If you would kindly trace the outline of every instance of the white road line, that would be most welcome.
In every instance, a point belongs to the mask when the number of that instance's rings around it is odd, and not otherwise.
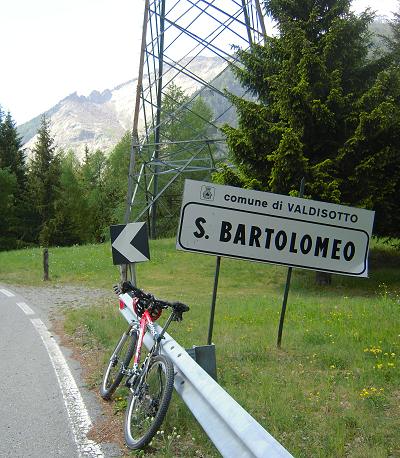
[[[27,315],[33,315],[36,313],[24,302],[17,302],[16,305]]]
[[[48,353],[57,377],[65,403],[72,429],[73,435],[78,448],[79,456],[82,457],[98,458],[105,457],[99,444],[86,438],[87,434],[92,425],[90,417],[78,388],[64,357],[55,339],[52,337],[44,323],[39,319],[30,319],[42,339]]]
[[[7,296],[8,297],[14,297],[15,295],[15,294],[5,289],[0,289],[0,292]]]

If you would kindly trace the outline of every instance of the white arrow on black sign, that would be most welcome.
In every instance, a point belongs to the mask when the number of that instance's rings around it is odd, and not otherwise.
[[[113,264],[118,265],[139,262],[148,261],[150,258],[148,239],[147,226],[143,221],[138,223],[130,223],[126,225],[116,225],[110,226],[111,241],[112,247]]]

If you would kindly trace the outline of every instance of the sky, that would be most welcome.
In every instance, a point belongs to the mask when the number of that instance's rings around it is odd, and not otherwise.
[[[0,105],[4,111],[10,111],[13,118],[18,124],[22,124],[52,107],[59,101],[75,91],[80,95],[87,95],[93,90],[111,89],[120,84],[137,77],[144,4],[143,0],[0,0],[1,67],[0,72]],[[398,0],[353,0],[353,9],[358,12],[369,6],[380,15],[391,16],[391,12],[398,10]]]

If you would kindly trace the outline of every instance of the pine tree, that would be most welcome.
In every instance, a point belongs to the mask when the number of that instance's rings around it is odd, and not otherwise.
[[[2,158],[3,154],[2,152],[3,146],[3,132],[2,134],[3,125],[4,113],[0,104],[0,168],[2,168],[2,164],[3,160]]]
[[[360,98],[356,105],[357,123],[353,134],[341,150],[338,159],[340,173],[344,178],[341,187],[343,201],[355,202],[361,206],[374,209],[376,213],[374,233],[381,236],[400,237],[400,206],[399,202],[400,184],[400,12],[394,14],[394,18],[391,23],[392,35],[387,41],[390,52],[387,56],[388,67],[379,73],[375,81]]]
[[[80,164],[74,153],[71,151],[61,158],[61,165],[60,182],[58,187],[54,204],[55,209],[54,224],[54,242],[58,245],[67,246],[91,241],[88,232],[87,221],[88,207],[85,196],[83,183],[80,179]]]
[[[0,111],[0,169],[7,172],[15,178],[15,184],[12,195],[8,197],[7,211],[3,209],[3,225],[2,232],[3,236],[7,238],[9,245],[3,247],[10,248],[15,248],[19,246],[24,246],[22,241],[25,223],[24,216],[25,197],[26,187],[26,166],[24,152],[22,148],[22,143],[17,131],[16,125],[9,112],[6,116]]]
[[[33,156],[30,167],[29,180],[29,193],[33,212],[31,224],[33,224],[34,231],[33,235],[41,245],[48,246],[54,242],[55,238],[54,218],[55,216],[55,202],[59,186],[60,174],[60,160],[55,150],[54,139],[51,135],[50,121],[44,114],[41,119],[41,124],[38,133],[38,138],[33,150]]]
[[[392,58],[393,58],[393,62],[395,66],[400,67],[400,1],[398,4],[398,11],[393,13],[393,19],[390,21],[391,35],[390,37],[386,37],[386,43],[391,52]]]
[[[25,156],[22,147],[22,142],[17,130],[15,122],[14,122],[10,113],[9,112],[0,123],[0,168],[8,168],[13,173],[14,173],[17,179],[18,186],[23,189],[25,188],[26,180],[26,171]]]
[[[0,168],[0,250],[12,249],[16,247],[16,240],[14,235],[10,229],[12,223],[14,211],[14,195],[17,188],[16,176],[7,169]]]
[[[122,222],[124,218],[126,203],[126,195],[128,183],[128,179],[127,170],[129,170],[130,155],[131,149],[131,134],[128,130],[113,149],[107,159],[104,174],[104,187],[111,211],[110,214],[110,224],[117,224]]]
[[[215,178],[220,182],[286,194],[296,195],[302,175],[306,180],[306,196],[320,200],[375,209],[380,234],[390,234],[393,226],[384,224],[390,208],[393,213],[394,192],[398,182],[398,140],[396,136],[398,103],[396,72],[386,74],[392,58],[387,55],[381,56],[371,52],[372,42],[368,27],[374,15],[367,11],[358,16],[350,11],[351,0],[269,0],[264,3],[268,13],[278,23],[279,35],[267,38],[265,45],[253,45],[250,51],[238,50],[238,56],[243,66],[235,71],[238,78],[257,98],[257,102],[230,96],[239,114],[239,128],[224,126],[234,170],[225,165]],[[365,150],[368,137],[375,144]],[[378,188],[378,184],[387,181],[387,185]]]
[[[108,232],[108,227],[112,218],[112,209],[108,199],[107,190],[105,184],[105,172],[107,161],[104,153],[100,150],[96,150],[95,152],[86,154],[81,169],[82,183],[85,194],[87,206],[87,212],[86,219],[88,236],[90,241],[95,242],[103,242],[105,238],[105,233]]]

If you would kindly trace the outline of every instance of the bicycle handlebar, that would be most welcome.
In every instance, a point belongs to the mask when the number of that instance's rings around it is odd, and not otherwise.
[[[175,316],[175,321],[182,321],[182,314],[190,309],[188,305],[178,302],[173,302],[173,303],[155,298],[152,294],[146,292],[136,287],[129,281],[125,281],[119,285],[113,286],[116,294],[131,292],[140,300],[144,300],[145,302],[153,304],[164,309],[171,307]]]

